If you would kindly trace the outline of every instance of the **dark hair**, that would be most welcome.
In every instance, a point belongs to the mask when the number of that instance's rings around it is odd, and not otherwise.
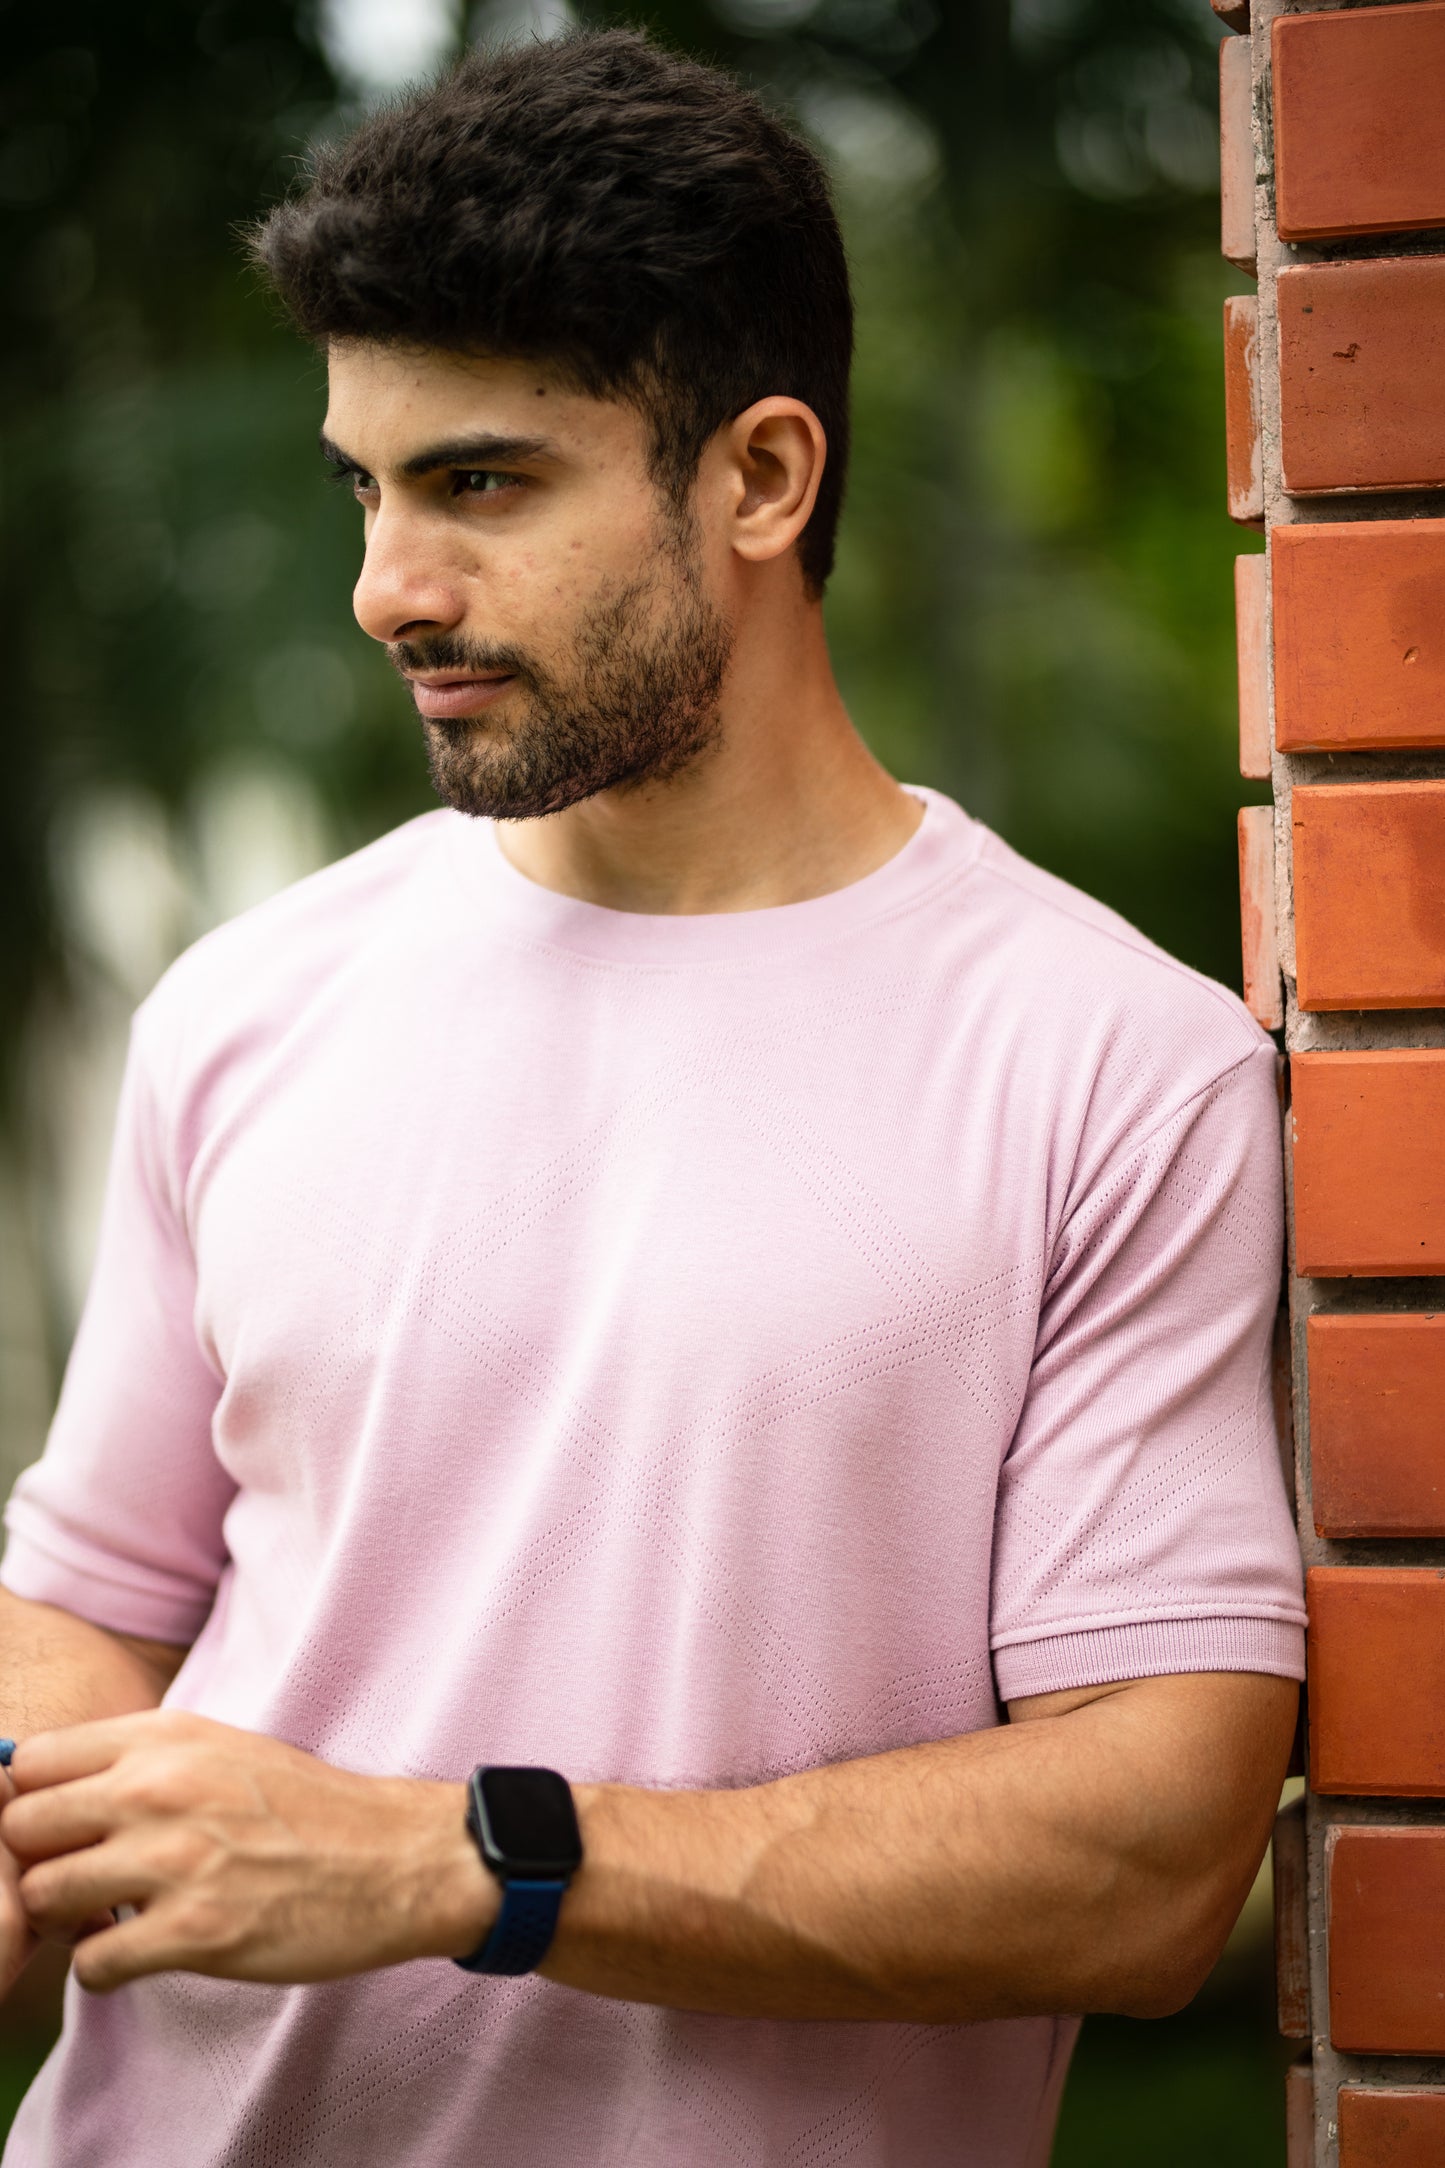
[[[275,208],[249,235],[250,247],[302,332],[313,339],[352,338],[543,360],[592,396],[628,398],[650,418],[653,477],[679,501],[692,485],[705,443],[734,416],[768,393],[795,396],[815,410],[829,441],[824,481],[797,551],[809,589],[819,592],[831,569],[847,459],[852,313],[846,258],[823,167],[805,144],[727,74],[661,51],[639,33],[611,29],[466,55],[434,85],[374,113],[345,141],[317,151],[303,193]]]

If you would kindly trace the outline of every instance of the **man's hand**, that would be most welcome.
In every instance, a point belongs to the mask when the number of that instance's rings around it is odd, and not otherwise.
[[[50,1605],[20,1597],[0,1587],[0,1700],[6,1732],[21,1738],[64,1725],[156,1707],[185,1657],[184,1647],[111,1632]],[[18,1893],[19,1866],[0,1840],[0,1995],[9,1990],[38,1945]],[[0,1810],[15,1794],[8,1775],[0,1769]],[[87,1928],[111,1922],[86,1921],[75,1933],[56,1937],[68,1941]]]
[[[133,1915],[83,1936],[73,1962],[80,1985],[101,1993],[145,1974],[176,1968],[229,1978],[289,1984],[338,1977],[408,1959],[465,1955],[483,1940],[495,1918],[500,1896],[464,1827],[464,1786],[361,1776],[338,1770],[280,1742],[179,1712],[157,1711],[92,1722],[33,1736],[18,1746],[12,1765],[15,1794],[0,1816],[0,1841],[23,1871],[0,1887],[1,1935],[68,1940],[93,1926],[95,1915],[124,1904]]]

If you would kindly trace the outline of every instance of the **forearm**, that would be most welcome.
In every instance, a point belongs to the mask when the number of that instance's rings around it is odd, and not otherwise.
[[[1280,1680],[1254,1680],[1259,1751],[1242,1780],[1222,1771],[1206,1725],[1179,1717],[1181,1701],[1207,1704],[1225,1682],[1203,1679],[1139,1684],[1061,1716],[837,1766],[740,1792],[660,1793],[605,1786],[578,1792],[587,1860],[564,1906],[560,1933],[544,1970],[556,1981],[607,1995],[738,2015],[952,2022],[1045,2012],[1109,2009],[1152,2015],[1187,2000],[1218,1953],[1262,1854],[1289,1746],[1293,1690]],[[1247,1683],[1236,1678],[1225,1688],[1237,1703]]]
[[[157,1706],[185,1651],[116,1635],[58,1608],[25,1600],[0,1587],[0,1731],[16,1739],[105,1716],[124,1714]]]
[[[96,1718],[155,1707],[183,1657],[183,1650],[116,1636],[61,1609],[23,1599],[0,1587],[0,1731],[17,1741]],[[17,1865],[0,1843],[0,1994],[7,1990],[37,1945],[17,1897]],[[0,1771],[0,1809],[14,1793],[9,1775]]]
[[[1007,1728],[825,1768],[752,1789],[689,1793],[578,1786],[585,1859],[562,1905],[559,1934],[542,1969],[555,1981],[606,1996],[734,2015],[939,2022],[1102,2008],[1153,2015],[1187,2000],[1218,1953],[1263,1852],[1293,1731],[1295,1688],[1277,1679],[1226,1676],[1155,1680],[1017,1706]],[[19,1796],[3,1810],[3,1842],[26,1870],[14,1903],[42,1933],[86,1933],[76,1971],[94,1989],[173,1967],[264,1981],[324,1980],[415,1957],[461,1956],[479,1947],[496,1918],[500,1894],[464,1827],[464,1786],[338,1771],[282,1742],[165,1710],[75,1726],[25,1741],[15,1759]],[[84,1923],[121,1905],[132,1915],[95,1934]]]

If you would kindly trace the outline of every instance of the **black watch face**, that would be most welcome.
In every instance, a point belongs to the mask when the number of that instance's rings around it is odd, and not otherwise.
[[[488,1858],[510,1876],[564,1877],[581,1865],[581,1841],[570,1789],[558,1772],[532,1767],[490,1767],[481,1772],[476,1784],[480,1794],[482,1839]]]

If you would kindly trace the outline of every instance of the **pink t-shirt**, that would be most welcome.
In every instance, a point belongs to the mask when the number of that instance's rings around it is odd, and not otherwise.
[[[1269,1343],[1280,1270],[1280,1175],[1273,1049],[1236,1001],[1013,852],[943,797],[925,793],[924,822],[891,863],[843,891],[790,907],[694,918],[620,914],[539,889],[509,867],[490,828],[444,811],[423,818],[215,933],[179,961],[138,1015],[95,1278],[48,1451],[11,1500],[5,1585],[123,1632],[195,1643],[167,1700],[285,1738],[351,1769],[456,1779],[486,1759],[647,1786],[729,1786],[996,1724],[1002,1699],[1120,1678],[1212,1668],[1301,1674],[1303,1605],[1270,1408]],[[718,2020],[417,1963],[338,1984],[277,1989],[168,1975],[93,2001],[71,1988],[64,2039],[18,2115],[6,2168],[472,2167],[539,2168],[1041,2168],[1075,2027],[1069,2017],[940,2027]]]

